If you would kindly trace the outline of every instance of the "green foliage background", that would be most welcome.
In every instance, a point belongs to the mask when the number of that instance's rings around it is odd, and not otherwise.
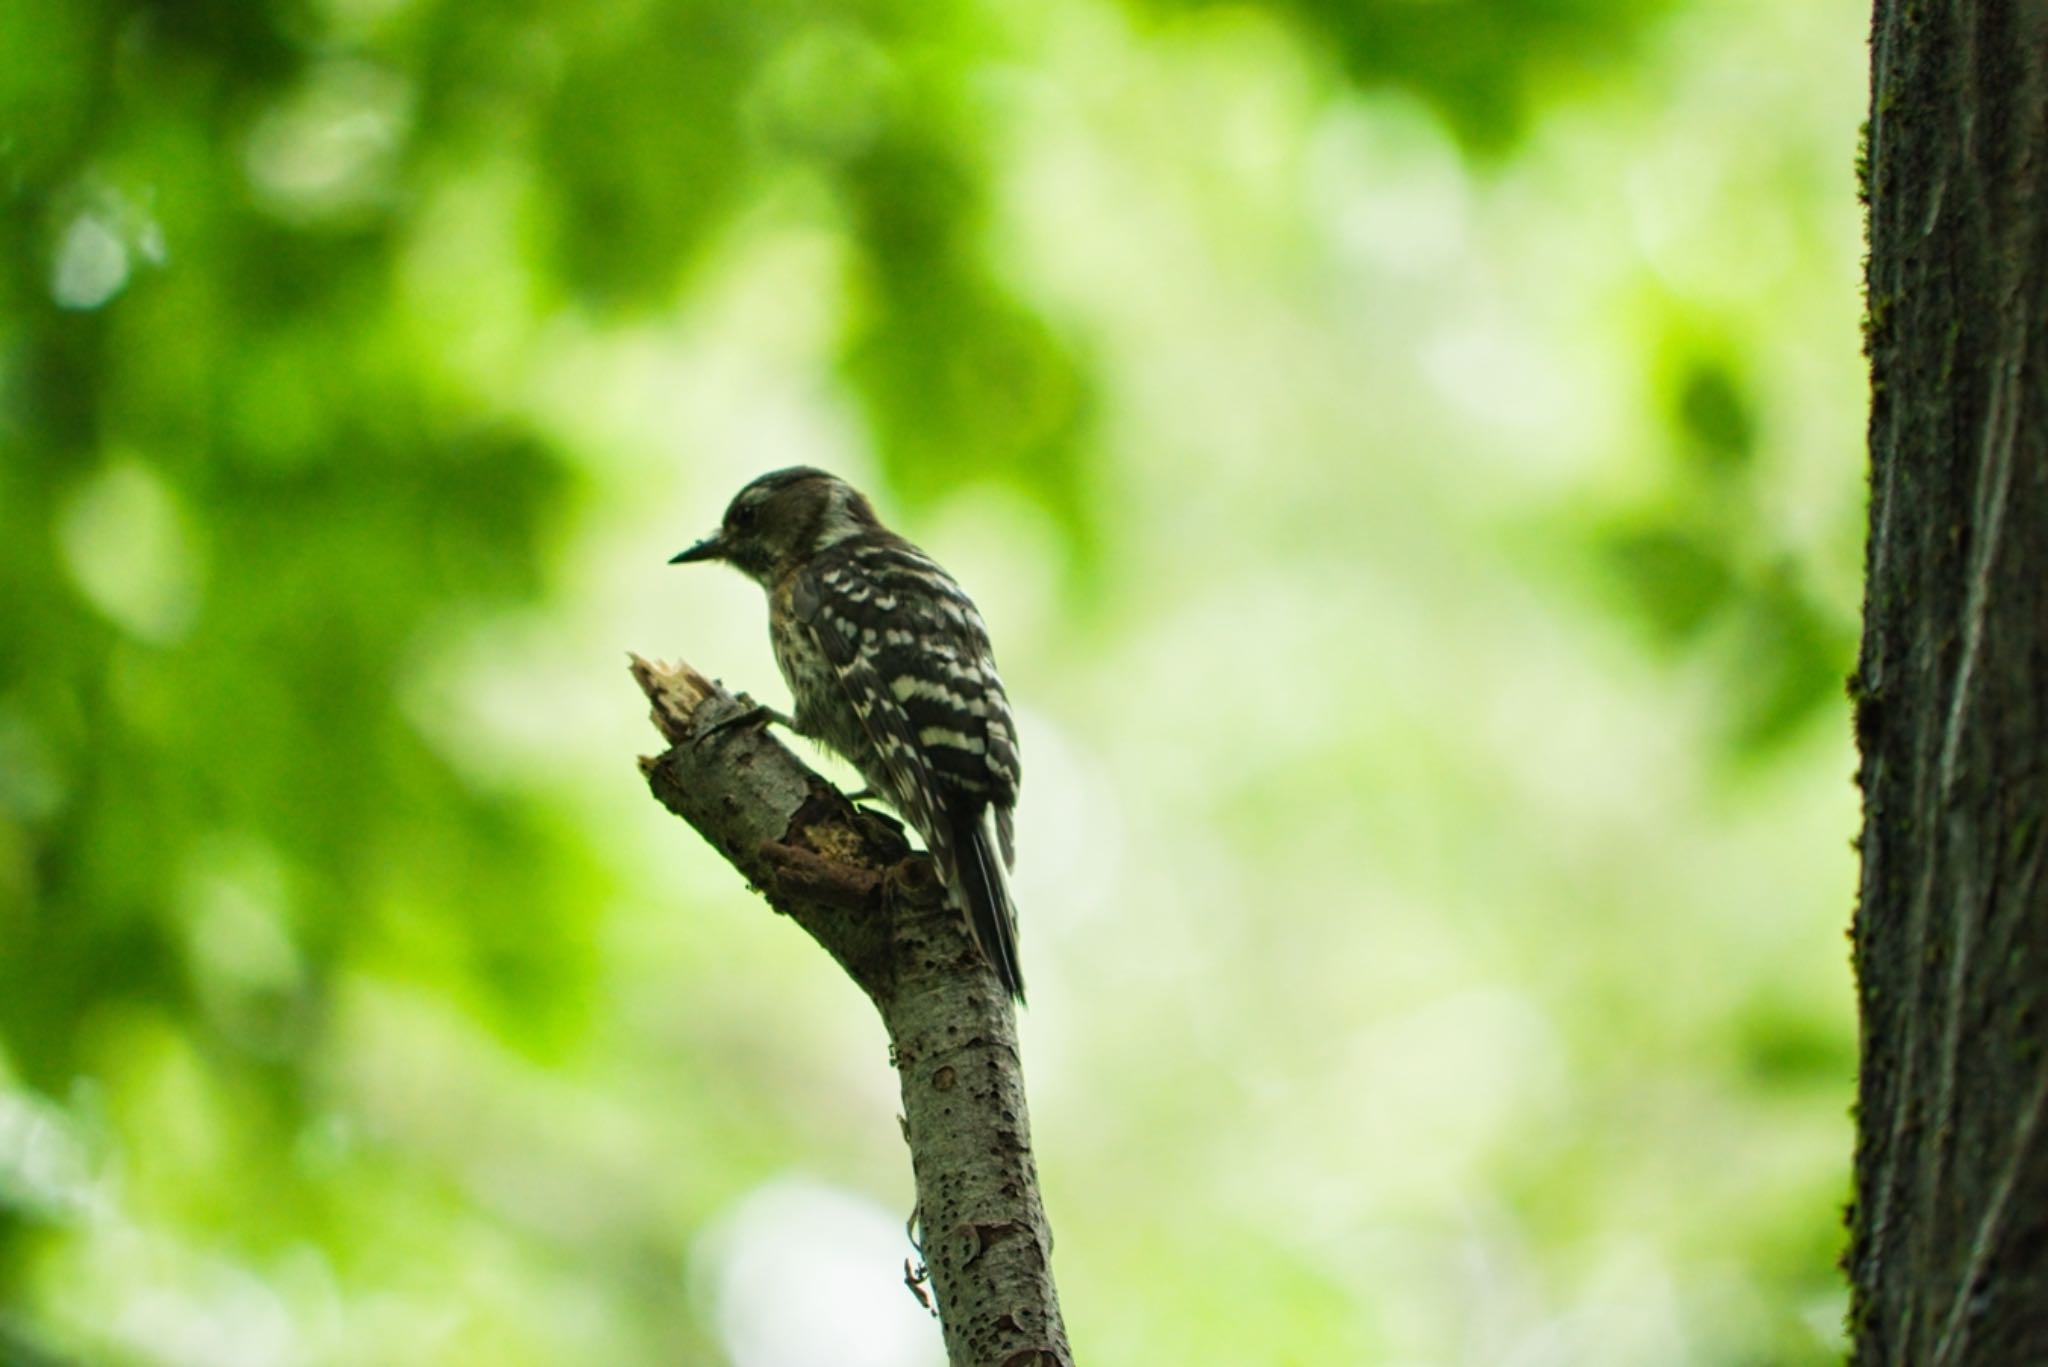
[[[203,1363],[934,1362],[938,1335],[898,1283],[910,1186],[880,1034],[831,967],[643,795],[632,758],[653,746],[622,652],[678,656],[776,698],[757,593],[734,577],[662,567],[754,472],[809,461],[855,477],[982,600],[1025,722],[1026,1060],[1071,1332],[1091,1363],[1795,1363],[1839,1356],[1838,1206],[1847,1189],[1853,1025],[1844,956],[1854,814],[1840,692],[1854,630],[1861,501],[1853,139],[1862,96],[1860,19],[1847,8],[1697,0],[876,3],[12,0],[0,10],[0,1361]]]

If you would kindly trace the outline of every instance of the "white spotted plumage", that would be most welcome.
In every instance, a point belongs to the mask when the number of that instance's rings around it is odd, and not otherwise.
[[[795,698],[796,727],[850,759],[876,795],[891,803],[922,836],[945,882],[1006,989],[1021,1001],[1014,910],[1002,872],[1013,863],[1013,814],[1020,778],[1015,729],[983,620],[969,598],[933,559],[881,525],[863,495],[821,470],[796,469],[765,475],[735,496],[719,535],[678,559],[727,559],[768,589],[774,654]]]

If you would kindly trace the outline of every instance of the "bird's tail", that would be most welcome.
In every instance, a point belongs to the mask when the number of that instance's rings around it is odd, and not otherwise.
[[[1006,991],[1021,1005],[1025,998],[1018,958],[1016,917],[987,808],[961,820],[954,833],[953,848],[956,866],[954,894],[963,907],[976,942],[995,969]]]

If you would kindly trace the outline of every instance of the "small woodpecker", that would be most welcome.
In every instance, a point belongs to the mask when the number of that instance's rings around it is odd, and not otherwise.
[[[881,524],[866,496],[818,468],[795,467],[759,476],[733,497],[718,531],[672,558],[671,563],[723,560],[766,589],[774,654],[795,700],[793,727],[850,760],[875,795],[893,806],[922,837],[945,886],[1005,989],[1020,1004],[1025,996],[1018,963],[1015,913],[1004,872],[1014,861],[1012,819],[1020,782],[1016,730],[983,621],[971,600],[935,561]]]

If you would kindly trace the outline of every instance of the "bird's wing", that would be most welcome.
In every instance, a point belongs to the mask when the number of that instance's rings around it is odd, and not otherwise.
[[[916,743],[916,728],[906,708],[887,689],[874,652],[861,650],[863,626],[832,605],[836,596],[821,589],[818,569],[805,570],[796,581],[791,600],[795,619],[812,634],[824,659],[828,662],[884,773],[862,775],[930,842],[934,821],[928,798],[934,790],[928,762]],[[942,869],[948,867],[949,854],[940,858]]]
[[[1014,722],[983,623],[971,601],[935,563],[900,541],[859,544],[804,571],[793,586],[792,607],[798,621],[811,629],[886,766],[908,765],[929,784],[978,799],[1001,811],[1015,806],[1020,773]]]
[[[985,813],[991,816],[1003,865],[1013,860],[1011,820],[1019,779],[1014,724],[981,618],[966,595],[930,560],[899,542],[856,547],[804,571],[793,587],[791,603],[796,620],[813,633],[884,769],[885,796],[923,837],[945,883],[962,899],[976,934],[1012,994],[1022,996],[1016,968],[1014,914],[986,837]]]

